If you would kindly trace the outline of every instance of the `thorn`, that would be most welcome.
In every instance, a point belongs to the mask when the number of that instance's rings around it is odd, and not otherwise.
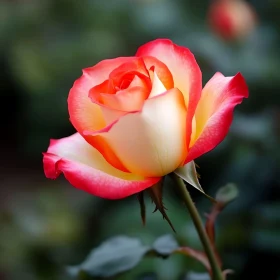
[[[157,206],[155,206],[155,208],[153,212],[151,213],[155,213],[158,209],[159,210]]]

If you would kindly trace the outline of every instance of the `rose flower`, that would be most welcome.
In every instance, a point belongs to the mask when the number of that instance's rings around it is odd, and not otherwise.
[[[141,46],[133,57],[120,57],[113,59],[103,60],[94,66],[84,69],[81,77],[76,80],[70,91],[68,99],[68,108],[71,122],[77,131],[74,135],[57,140],[51,140],[49,147],[43,158],[45,176],[54,180],[62,172],[66,179],[75,187],[99,197],[110,199],[120,199],[142,191],[155,185],[164,176],[185,166],[201,155],[211,150],[224,139],[228,132],[233,116],[234,107],[241,102],[243,98],[248,96],[248,90],[243,77],[239,73],[233,77],[226,77],[217,72],[202,89],[201,71],[192,53],[187,48],[176,45],[168,39],[158,39]]]

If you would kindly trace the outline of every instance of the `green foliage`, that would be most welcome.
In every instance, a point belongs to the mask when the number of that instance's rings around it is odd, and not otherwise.
[[[157,239],[152,246],[143,245],[139,239],[125,236],[120,236],[114,237],[104,242],[98,247],[92,250],[88,257],[80,265],[76,266],[68,267],[68,273],[73,276],[78,276],[81,280],[86,275],[94,277],[98,277],[107,278],[129,270],[137,266],[144,256],[158,256],[167,257],[173,253],[178,247],[177,243],[171,235],[163,236]]]
[[[90,276],[109,277],[131,269],[138,264],[144,255],[149,251],[149,247],[142,245],[140,241],[135,238],[131,238],[124,236],[119,236],[108,240],[92,251],[83,263],[78,266],[70,267],[69,266],[68,270],[71,275],[79,275],[80,271],[82,271],[90,275]]]
[[[175,240],[173,236],[168,234],[158,238],[153,244],[153,249],[160,255],[166,257],[170,255],[178,248],[178,244],[176,240]]]
[[[221,204],[226,205],[228,204],[237,198],[238,194],[238,189],[234,184],[230,184],[230,183],[225,186],[219,189],[217,193],[216,192],[216,197],[215,197],[217,202]]]
[[[188,273],[184,279],[185,280],[210,280],[209,274],[207,273],[199,273],[192,272]]]

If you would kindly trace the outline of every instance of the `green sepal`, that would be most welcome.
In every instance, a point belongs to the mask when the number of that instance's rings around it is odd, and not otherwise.
[[[174,171],[174,173],[185,181],[192,186],[198,190],[209,199],[214,203],[216,203],[216,200],[210,196],[205,193],[201,186],[199,182],[199,176],[196,170],[196,165],[194,161],[191,161],[183,166],[178,168]]]

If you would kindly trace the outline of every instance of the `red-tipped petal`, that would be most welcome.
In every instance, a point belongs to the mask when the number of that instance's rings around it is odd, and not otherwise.
[[[127,169],[132,172],[147,177],[161,177],[175,170],[185,159],[187,152],[185,140],[186,138],[186,110],[182,94],[178,89],[174,88],[162,94],[146,100],[141,111],[126,114],[105,130],[96,133],[93,137],[97,136],[103,137]],[[90,130],[87,134],[91,135]]]
[[[47,178],[56,179],[60,173],[63,173],[65,177],[73,186],[96,196],[109,199],[120,199],[142,191],[158,182],[161,178],[146,178],[134,174],[123,172],[115,168],[108,163],[97,150],[92,147],[84,140],[82,136],[77,133],[71,136],[57,140],[51,140],[48,150],[44,155],[43,160],[45,174]]]
[[[189,144],[192,126],[192,121],[195,110],[197,105],[200,98],[202,86],[202,77],[200,69],[193,55],[190,50],[184,47],[176,45],[171,41],[167,39],[158,39],[147,43],[139,48],[135,56],[151,56],[156,58],[162,62],[167,66],[171,73],[173,77],[174,83],[174,87],[179,89],[183,93],[185,101],[187,108],[186,139],[187,147]]]
[[[136,59],[132,57],[119,57],[119,58],[104,60],[92,67],[87,68],[83,70],[83,75],[78,79],[75,82],[69,93],[68,100],[68,108],[71,122],[76,129],[91,145],[99,150],[103,154],[106,159],[110,158],[110,162],[117,168],[121,170],[126,171],[121,162],[111,150],[106,142],[100,137],[91,137],[83,134],[83,132],[89,130],[94,131],[102,129],[107,126],[106,120],[100,106],[92,102],[88,95],[91,88],[105,81],[113,70],[123,64]]]
[[[211,150],[223,140],[227,134],[233,118],[233,111],[236,105],[240,104],[244,98],[248,98],[248,88],[244,79],[240,73],[233,77],[225,77],[220,73],[216,73],[205,86],[202,92],[202,96],[200,100],[195,114],[196,126],[196,130],[195,135],[192,139],[191,146],[185,163],[190,161]]]
[[[83,75],[78,79],[75,82],[69,93],[68,100],[68,108],[71,122],[76,129],[80,133],[85,130],[98,130],[104,128],[106,125],[104,118],[101,111],[100,107],[93,103],[89,97],[89,90],[95,86],[100,84],[107,80],[111,72],[116,68],[122,64],[134,59],[131,57],[121,57],[119,58],[104,60],[92,67],[87,68],[83,70]]]

